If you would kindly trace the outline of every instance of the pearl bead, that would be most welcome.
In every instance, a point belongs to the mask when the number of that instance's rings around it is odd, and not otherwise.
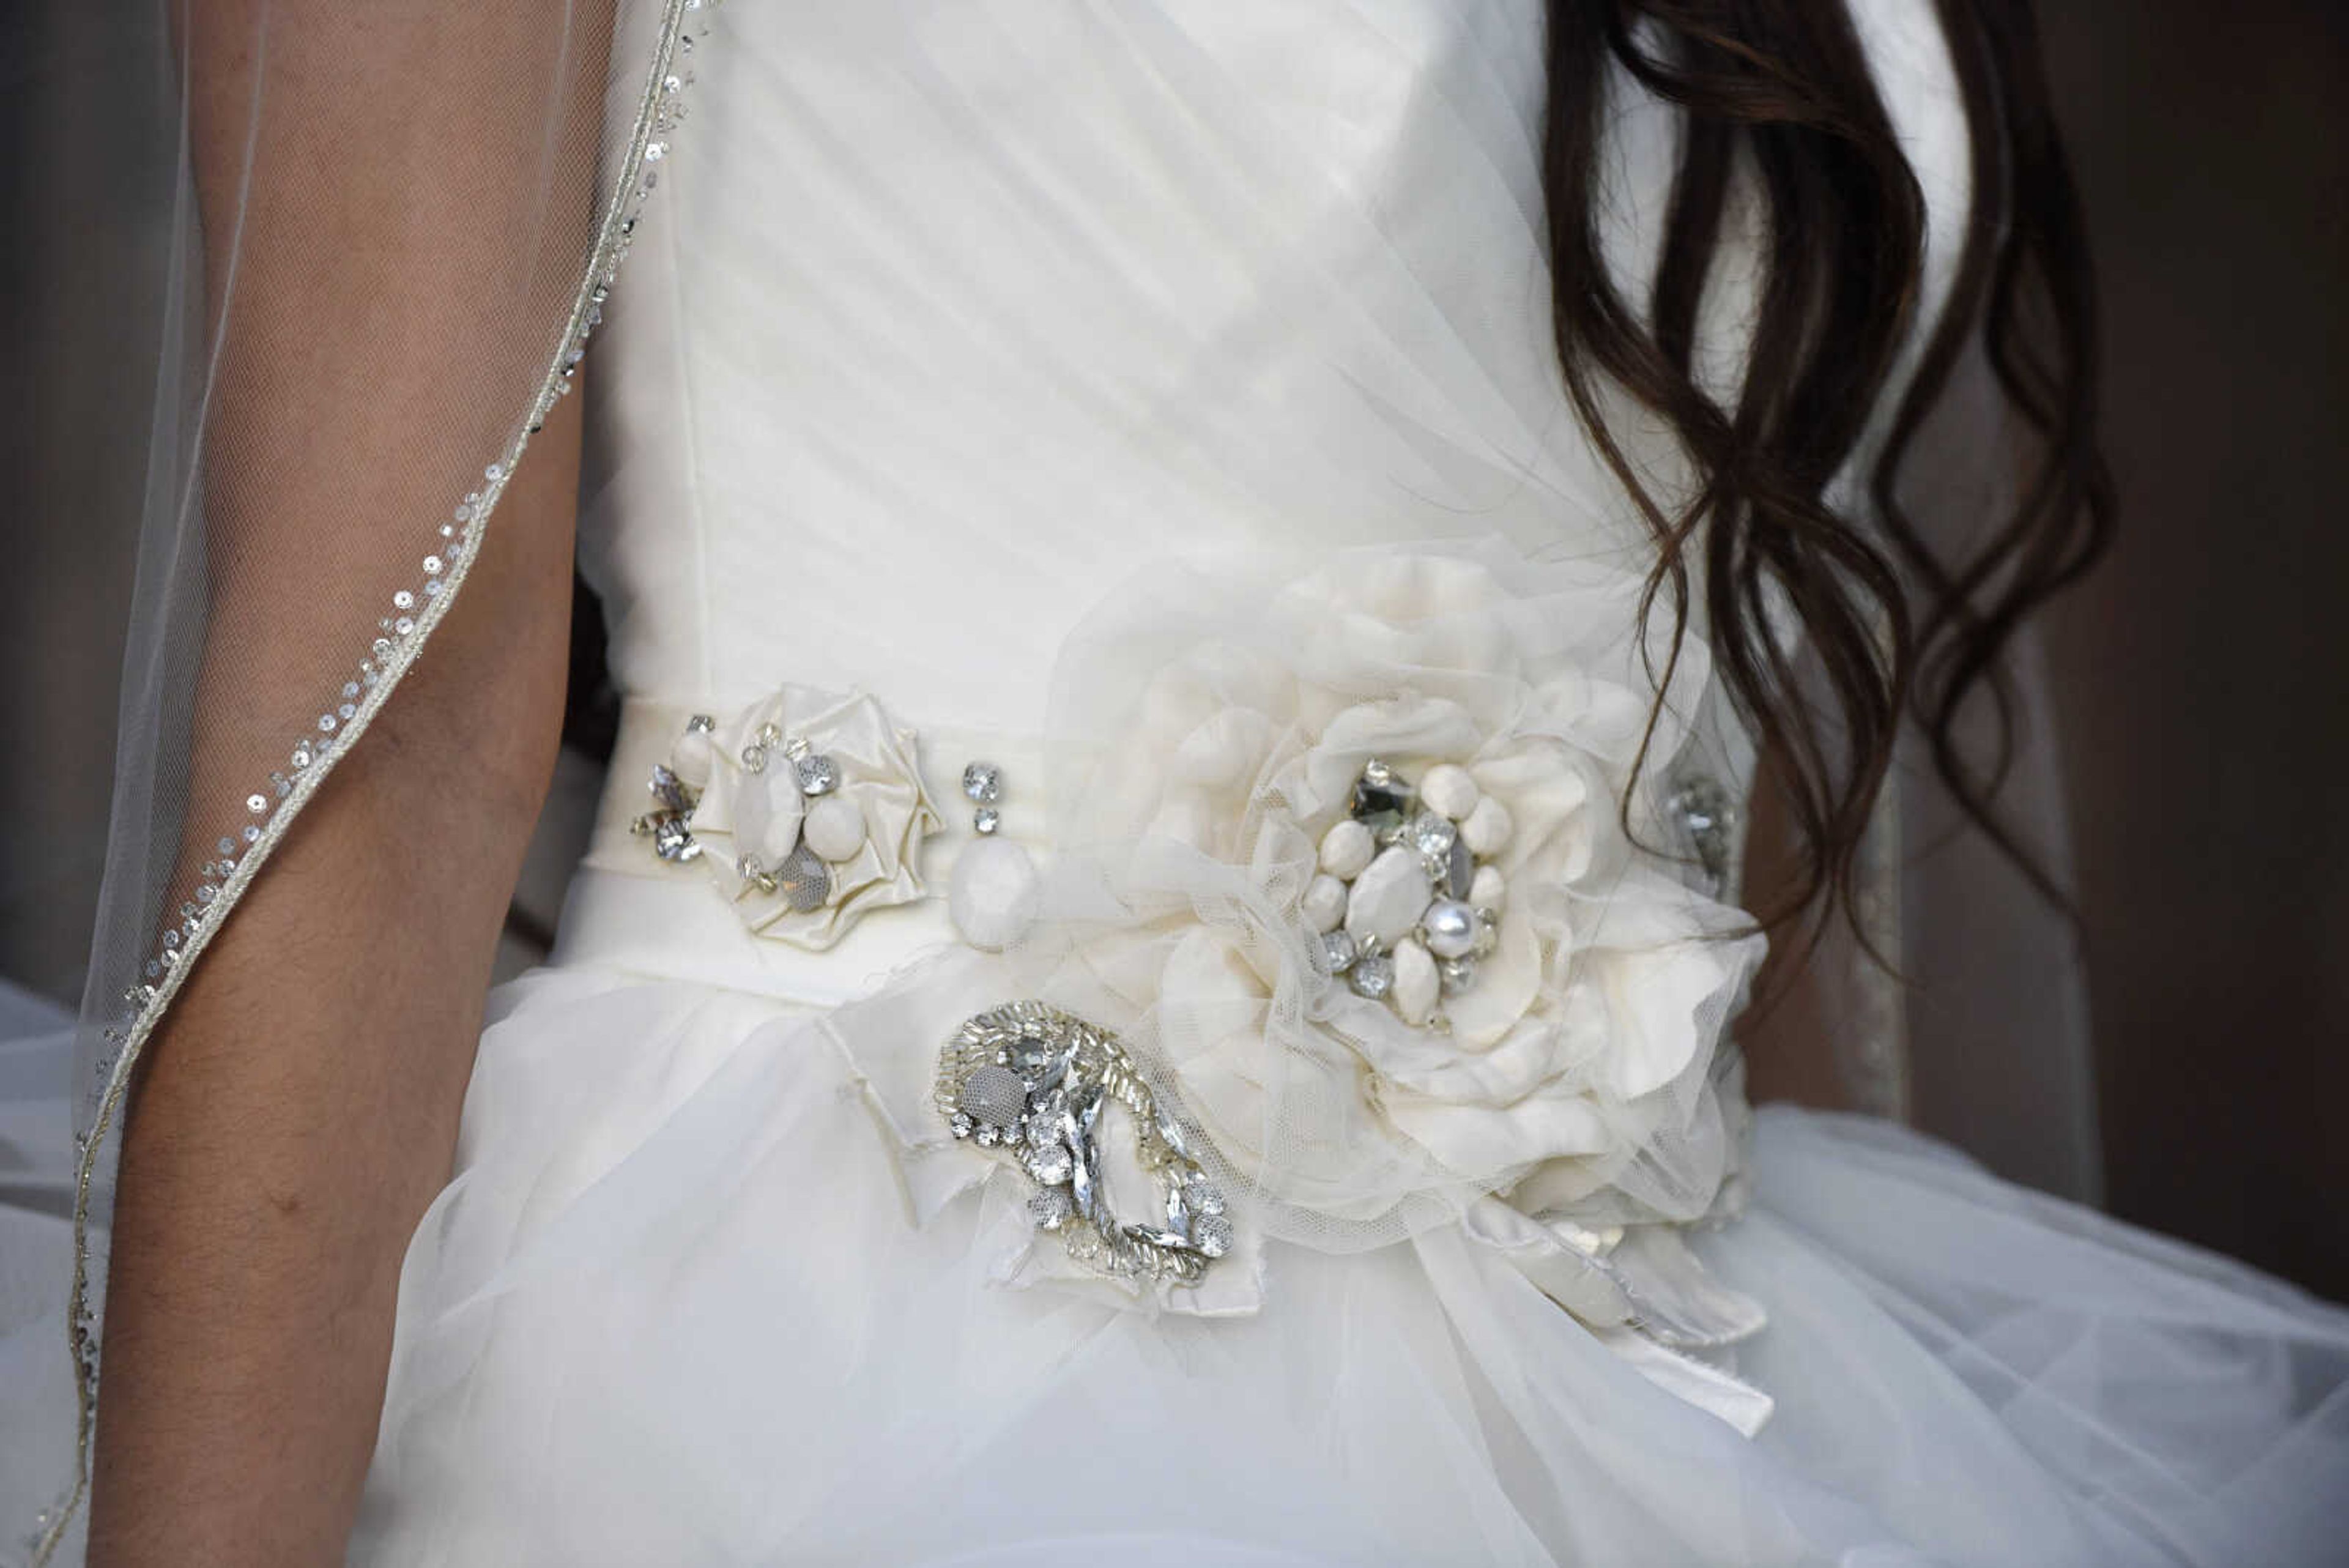
[[[823,860],[835,863],[845,862],[854,857],[865,842],[866,831],[862,813],[854,803],[838,794],[826,794],[810,805],[802,828],[809,846]]]
[[[746,843],[768,867],[780,866],[798,843],[805,806],[797,788],[771,785],[764,780],[751,782],[741,792],[736,809],[736,834],[738,842]]]
[[[1420,796],[1426,805],[1444,817],[1455,822],[1465,820],[1480,799],[1480,792],[1467,770],[1454,764],[1445,763],[1431,768],[1420,784]]]
[[[984,951],[999,951],[1018,941],[1033,923],[1040,898],[1040,877],[1030,855],[1017,841],[997,836],[973,838],[957,856],[949,888],[948,910],[956,928],[968,944]]]
[[[1485,858],[1495,854],[1507,843],[1513,826],[1508,813],[1496,799],[1487,796],[1478,801],[1467,818],[1461,823],[1461,837],[1477,857]]]
[[[1467,902],[1478,908],[1498,910],[1505,902],[1506,888],[1506,879],[1496,867],[1484,866],[1477,868],[1472,880]]]
[[[1428,950],[1439,958],[1454,959],[1469,955],[1474,949],[1478,921],[1475,911],[1469,905],[1452,899],[1439,899],[1428,908],[1421,922]]]
[[[1347,888],[1336,877],[1324,874],[1314,877],[1300,899],[1300,914],[1314,931],[1328,931],[1337,927],[1343,919],[1347,906]]]
[[[1392,951],[1393,979],[1391,993],[1391,1002],[1405,1023],[1416,1027],[1425,1025],[1434,1013],[1441,988],[1441,977],[1433,957],[1416,941],[1403,940]]]
[[[1337,823],[1326,834],[1319,847],[1319,863],[1323,872],[1341,880],[1349,880],[1361,874],[1371,864],[1376,853],[1376,845],[1370,829],[1361,822],[1348,817]]]

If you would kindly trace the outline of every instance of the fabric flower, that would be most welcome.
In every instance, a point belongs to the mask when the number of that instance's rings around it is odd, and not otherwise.
[[[835,945],[864,913],[920,898],[927,890],[919,871],[919,846],[942,823],[922,784],[915,731],[896,726],[871,696],[836,697],[802,687],[790,686],[718,726],[708,737],[707,783],[692,810],[689,828],[703,850],[698,858],[751,931],[814,951]],[[772,877],[802,844],[820,853],[824,897],[813,908],[801,908]],[[805,793],[792,753],[829,760],[833,781],[820,796]],[[818,832],[815,811],[833,818]]]
[[[1066,659],[1055,711],[1061,845],[1094,865],[1127,918],[1092,938],[1093,965],[1143,1011],[1185,1108],[1268,1205],[1276,1229],[1324,1244],[1374,1244],[1502,1194],[1525,1212],[1609,1222],[1692,1220],[1706,1211],[1733,1158],[1711,1072],[1717,1044],[1764,948],[1746,916],[1692,889],[1648,813],[1628,832],[1619,808],[1647,737],[1646,781],[1665,775],[1709,673],[1705,649],[1690,637],[1652,737],[1649,711],[1669,649],[1638,634],[1641,576],[1608,560],[1536,564],[1493,545],[1348,554],[1286,576],[1157,576],[1102,610]],[[1311,893],[1324,836],[1350,813],[1355,783],[1374,760],[1414,781],[1448,763],[1506,814],[1507,835],[1488,858],[1507,893],[1473,981],[1443,1000],[1443,1028],[1415,1023],[1334,974],[1321,937],[1330,890]]]

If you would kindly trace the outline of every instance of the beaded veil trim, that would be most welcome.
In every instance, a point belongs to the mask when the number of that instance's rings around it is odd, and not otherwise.
[[[245,798],[243,825],[221,837],[195,890],[146,966],[145,980],[126,995],[129,1013],[105,1033],[115,1053],[105,1069],[105,1086],[91,1125],[78,1141],[71,1300],[67,1328],[77,1385],[76,1464],[71,1490],[36,1522],[32,1562],[47,1563],[88,1494],[98,1386],[98,1324],[90,1304],[89,1220],[94,1172],[147,1043],[197,961],[337,760],[368,727],[457,597],[492,513],[530,442],[558,400],[571,391],[578,367],[626,253],[682,109],[680,59],[694,45],[687,22],[716,0],[663,0],[658,31],[616,180],[554,356],[521,428],[428,544],[417,584],[397,590],[352,678],[323,707],[315,730],[291,743],[287,764]]]

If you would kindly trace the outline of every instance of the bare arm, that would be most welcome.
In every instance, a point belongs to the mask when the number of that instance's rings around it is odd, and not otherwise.
[[[447,1177],[497,933],[553,764],[564,674],[579,426],[571,399],[535,440],[456,602],[419,662],[311,802],[198,967],[147,1055],[126,1134],[109,1276],[90,1539],[98,1566],[339,1563],[377,1432],[401,1256],[416,1220]],[[237,235],[238,348],[222,359],[207,456],[239,484],[234,537],[212,539],[214,588],[298,619],[287,636],[339,639],[358,657],[376,612],[339,603],[309,548],[339,518],[423,531],[449,504],[450,464],[413,460],[451,399],[494,396],[519,415],[511,388],[473,389],[453,372],[489,328],[467,290],[510,262],[515,230],[418,222],[428,204],[468,189],[466,158],[530,161],[539,127],[472,84],[417,67],[448,57],[453,5],[357,6],[277,0],[260,57],[248,0],[191,11],[191,140],[217,309],[226,235]],[[205,676],[213,748],[248,757],[238,705],[216,683],[267,679],[269,631],[245,620],[237,673]],[[502,28],[547,32],[548,13],[528,6],[470,9],[473,58],[497,59]],[[245,201],[241,183],[256,143],[295,172],[299,202]],[[193,763],[199,800],[250,786],[209,777],[202,725]],[[269,98],[256,123],[252,84],[265,73]]]
[[[439,637],[367,737],[328,781],[201,966],[151,1052],[125,1146],[113,1243],[92,1522],[93,1565],[338,1563],[375,1438],[390,1342],[398,1272],[409,1232],[448,1173],[497,934],[551,763],[561,709],[569,589],[568,489],[576,463],[576,421],[548,429],[528,474]]]

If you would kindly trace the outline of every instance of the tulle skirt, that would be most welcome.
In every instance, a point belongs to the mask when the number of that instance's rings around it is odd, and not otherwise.
[[[1772,1314],[1735,1370],[1775,1397],[1775,1417],[1752,1439],[1648,1380],[1492,1253],[1444,1231],[1356,1256],[1272,1247],[1262,1312],[1228,1320],[1142,1313],[1057,1288],[1007,1285],[997,1250],[1009,1184],[968,1192],[921,1227],[911,1223],[890,1157],[816,1008],[741,991],[572,961],[498,992],[468,1101],[457,1175],[421,1223],[407,1260],[381,1438],[351,1553],[358,1564],[1423,1563],[2310,1563],[2338,1561],[2349,1533],[2349,1315],[2244,1269],[1999,1182],[1944,1147],[1875,1122],[1769,1109],[1759,1117],[1753,1210],[1698,1243],[1710,1267]]]
[[[1768,1303],[1771,1323],[1736,1367],[1775,1398],[1775,1417],[1751,1440],[1645,1379],[1489,1252],[1443,1233],[1351,1258],[1275,1248],[1264,1311],[1246,1319],[1148,1316],[1076,1295],[998,1283],[1000,1192],[972,1192],[920,1229],[909,1223],[885,1147],[813,1010],[741,991],[578,962],[533,974],[495,994],[466,1114],[458,1173],[417,1231],[403,1276],[393,1375],[350,1560],[360,1564],[1217,1564],[1231,1568],[1373,1563],[2313,1564],[2343,1562],[2349,1537],[2349,1315],[2240,1267],[1995,1180],[1951,1150],[1885,1124],[1774,1108],[1758,1117],[1754,1209],[1699,1243],[1715,1273]],[[0,1044],[0,1505],[11,1518],[0,1561],[13,1562],[69,1462],[73,1410],[60,1313],[69,1251],[63,1033]]]

